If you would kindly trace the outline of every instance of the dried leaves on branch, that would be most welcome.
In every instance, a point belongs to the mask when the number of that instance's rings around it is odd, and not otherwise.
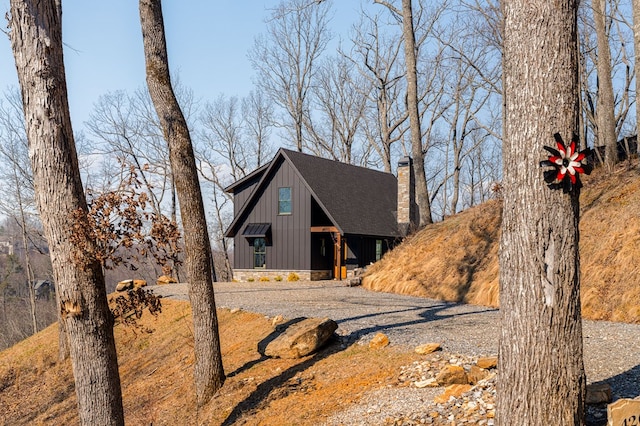
[[[99,194],[87,191],[88,212],[77,210],[71,213],[73,228],[72,240],[76,247],[75,257],[78,263],[83,263],[83,259],[94,258],[98,260],[104,269],[112,269],[121,265],[126,265],[132,270],[138,270],[136,263],[150,254],[160,266],[181,264],[178,256],[181,251],[180,240],[181,234],[176,223],[157,211],[150,211],[149,195],[140,189],[141,185],[135,167],[130,167],[128,176],[116,190]],[[82,243],[89,240],[91,244]]]
[[[115,320],[114,325],[122,324],[129,329],[131,329],[135,335],[136,330],[147,333],[153,331],[137,322],[142,316],[144,309],[147,308],[150,314],[156,317],[161,313],[162,309],[160,297],[154,295],[152,291],[138,288],[128,290],[126,293],[119,293],[109,298],[109,306]]]

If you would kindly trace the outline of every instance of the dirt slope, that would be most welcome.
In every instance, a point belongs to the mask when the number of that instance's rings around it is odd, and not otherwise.
[[[120,325],[115,328],[127,425],[221,425],[225,424],[266,425],[318,425],[333,413],[359,398],[365,391],[396,384],[400,367],[421,358],[417,354],[399,351],[391,347],[376,351],[361,345],[345,347],[333,345],[317,354],[297,360],[287,360],[262,358],[257,350],[258,343],[273,331],[272,323],[262,315],[225,309],[218,310],[224,365],[228,377],[224,386],[211,402],[197,411],[192,385],[193,355],[190,303],[163,299],[163,311],[157,319],[145,313],[141,322],[154,331],[135,335]],[[57,362],[57,328],[56,324],[0,353],[0,425],[78,425],[75,393],[70,362]]]
[[[452,301],[492,306],[498,306],[498,263],[499,231],[501,220],[501,201],[494,200],[448,218],[444,221],[427,227],[408,239],[394,250],[386,254],[381,261],[369,268],[363,282],[364,287],[372,290],[408,294]],[[640,323],[640,170],[623,163],[609,176],[598,170],[585,179],[581,197],[581,213],[580,234],[582,305],[584,318]]]

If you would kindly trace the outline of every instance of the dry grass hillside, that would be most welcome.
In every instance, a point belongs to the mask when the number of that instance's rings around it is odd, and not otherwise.
[[[498,261],[499,231],[501,220],[501,202],[494,200],[468,210],[427,227],[409,238],[368,270],[363,282],[364,287],[372,290],[416,295],[445,300],[492,306],[498,306]],[[583,317],[593,319],[640,323],[640,169],[631,167],[625,162],[619,166],[613,174],[606,176],[600,169],[584,179],[581,201],[580,243]]]
[[[140,322],[154,332],[133,334],[121,325],[115,327],[126,420],[128,425],[228,425],[233,424],[256,425],[318,425],[332,414],[355,401],[368,390],[397,384],[397,376],[401,366],[410,364],[420,357],[416,353],[398,351],[391,346],[377,351],[362,345],[344,346],[332,345],[316,354],[294,360],[265,358],[258,353],[258,344],[275,330],[270,321],[262,315],[225,309],[218,310],[224,367],[228,377],[224,386],[211,402],[198,411],[195,403],[192,375],[194,359],[190,304],[186,302],[163,299],[162,312],[157,319],[145,313]],[[37,425],[79,425],[73,379],[70,362],[57,362],[57,325],[54,325],[0,353],[0,426]]]

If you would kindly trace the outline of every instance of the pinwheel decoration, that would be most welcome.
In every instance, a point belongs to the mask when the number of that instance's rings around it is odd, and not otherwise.
[[[539,164],[543,167],[553,167],[553,169],[544,171],[544,178],[551,189],[558,189],[562,188],[565,193],[571,192],[575,189],[579,189],[582,185],[580,181],[579,174],[583,173],[590,174],[593,167],[586,161],[592,150],[588,148],[576,153],[576,147],[578,138],[575,132],[568,147],[565,144],[560,134],[555,132],[554,136],[556,143],[557,149],[547,146],[542,147],[551,154],[548,158]]]

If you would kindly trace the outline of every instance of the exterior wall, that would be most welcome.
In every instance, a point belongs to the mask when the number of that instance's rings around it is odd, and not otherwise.
[[[291,270],[259,269],[234,269],[233,274],[233,279],[236,281],[246,282],[251,280],[256,281],[279,281],[295,281],[289,279],[290,274],[296,274],[300,281],[307,281],[326,280],[331,279],[332,274],[332,270],[299,270],[295,271]]]
[[[376,261],[376,241],[381,241],[381,247],[380,258],[393,246],[393,241],[387,238],[366,236],[346,235],[347,247],[347,254],[346,265],[349,271],[354,270],[352,269],[365,267]]]
[[[254,179],[248,182],[244,185],[236,189],[234,193],[234,216],[236,215],[247,200],[251,194],[253,190],[259,181],[261,174]]]
[[[310,253],[311,195],[299,178],[294,169],[285,161],[281,161],[279,165],[275,170],[271,180],[250,210],[234,240],[234,268],[239,270],[248,269],[253,269],[253,249],[242,235],[245,226],[250,223],[271,223],[271,241],[267,243],[266,252],[266,269],[255,269],[259,272],[273,269],[302,271],[311,269]],[[292,213],[287,215],[278,215],[278,191],[279,187],[292,187]]]

